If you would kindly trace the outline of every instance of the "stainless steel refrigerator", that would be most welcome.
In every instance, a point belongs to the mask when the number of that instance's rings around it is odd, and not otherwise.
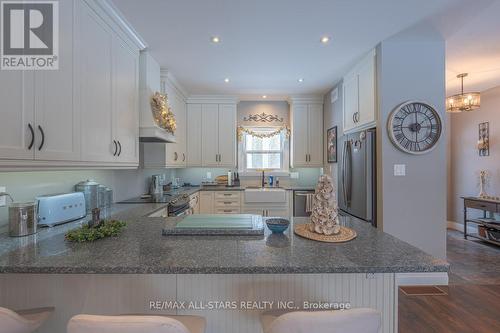
[[[375,129],[371,129],[354,133],[344,135],[340,140],[340,155],[338,173],[338,202],[341,212],[361,219],[376,226],[376,136]]]

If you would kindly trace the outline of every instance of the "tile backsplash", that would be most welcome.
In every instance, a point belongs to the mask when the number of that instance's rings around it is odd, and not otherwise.
[[[160,170],[140,169],[132,170],[87,170],[53,171],[13,172],[0,172],[0,187],[5,186],[7,191],[13,198],[17,202],[33,201],[36,196],[47,194],[62,193],[74,191],[74,185],[83,180],[92,179],[113,189],[114,191],[114,200],[119,201],[139,195],[148,191],[149,181],[149,177],[154,174],[161,173],[167,174],[167,180],[174,171],[165,169]],[[0,228],[8,223],[8,207],[0,207]],[[10,203],[9,199],[6,203]]]

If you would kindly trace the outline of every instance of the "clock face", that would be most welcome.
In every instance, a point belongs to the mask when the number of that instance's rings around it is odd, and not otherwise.
[[[388,133],[394,145],[399,149],[405,152],[413,154],[422,154],[429,151],[435,147],[441,135],[442,129],[442,125],[440,117],[436,110],[429,105],[421,102],[407,102],[398,106],[390,115],[388,121]]]

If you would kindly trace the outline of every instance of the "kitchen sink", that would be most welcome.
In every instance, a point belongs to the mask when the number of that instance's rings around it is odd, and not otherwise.
[[[286,190],[282,188],[252,187],[247,187],[244,192],[245,198],[245,203],[282,203],[286,202]]]

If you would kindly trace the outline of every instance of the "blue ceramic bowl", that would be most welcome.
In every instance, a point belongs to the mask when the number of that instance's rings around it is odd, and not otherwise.
[[[289,220],[282,218],[271,218],[266,220],[266,223],[268,227],[272,232],[277,234],[282,233],[288,228],[290,223]]]

